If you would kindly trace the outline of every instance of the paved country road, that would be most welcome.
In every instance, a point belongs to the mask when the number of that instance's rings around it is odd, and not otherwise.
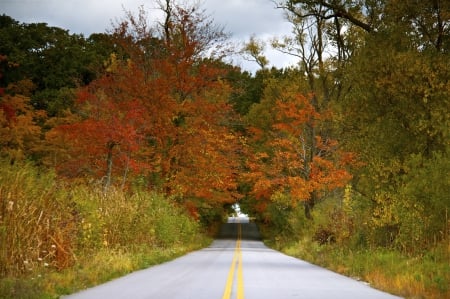
[[[313,299],[393,299],[398,297],[374,289],[365,284],[311,264],[288,256],[268,248],[258,239],[259,235],[256,225],[252,223],[228,223],[223,225],[219,238],[208,248],[191,253],[172,261],[130,274],[101,285],[69,296],[65,296],[64,299],[83,299],[87,298],[104,299],[149,299],[153,298],[164,299],[231,299],[270,299],[298,298]]]

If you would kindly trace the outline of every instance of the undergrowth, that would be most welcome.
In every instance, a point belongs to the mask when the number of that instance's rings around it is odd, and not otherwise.
[[[206,246],[209,240],[203,232],[200,224],[189,216],[174,201],[159,194],[141,191],[127,192],[112,189],[106,194],[101,188],[82,185],[69,185],[60,181],[50,172],[43,171],[29,164],[11,165],[2,162],[0,172],[0,298],[56,298],[109,280],[127,273],[172,259],[190,251]]]
[[[371,234],[371,228],[367,224],[369,216],[360,214],[357,218],[345,210],[346,206],[338,201],[331,201],[319,203],[314,213],[314,220],[305,220],[302,208],[292,209],[287,213],[281,214],[279,220],[284,226],[269,224],[261,227],[267,245],[288,254],[353,278],[367,282],[374,287],[405,298],[418,299],[431,299],[450,298],[450,239],[448,235],[430,242],[417,244],[416,248],[406,250],[400,246],[396,247],[395,240],[389,244],[382,242],[377,243],[373,242],[375,237],[381,239],[391,237],[387,234]],[[443,218],[442,225],[442,232],[449,231],[446,226],[447,220]],[[355,216],[358,210],[353,209]]]
[[[450,298],[450,288],[448,284],[450,280],[450,270],[449,245],[444,243],[438,245],[424,255],[411,257],[394,250],[388,250],[380,248],[371,250],[367,249],[355,250],[330,244],[320,245],[307,236],[292,244],[272,244],[272,246],[277,247],[286,254],[300,258],[358,280],[366,281],[373,287],[407,298]]]

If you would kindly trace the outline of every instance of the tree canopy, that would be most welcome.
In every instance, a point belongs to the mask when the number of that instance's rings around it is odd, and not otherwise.
[[[60,180],[73,183],[102,185],[104,192],[113,187],[125,190],[144,189],[163,193],[190,212],[193,217],[208,222],[238,201],[246,212],[255,213],[258,220],[274,224],[293,210],[302,209],[306,220],[314,221],[317,204],[328,201],[341,201],[350,194],[364,203],[364,214],[370,218],[364,227],[366,237],[372,244],[412,249],[411,235],[419,236],[423,242],[431,238],[439,238],[450,202],[448,195],[448,173],[450,86],[449,52],[450,18],[448,1],[333,1],[278,1],[277,6],[285,11],[292,28],[292,36],[275,38],[270,46],[298,59],[298,66],[286,69],[268,68],[264,51],[268,45],[252,37],[242,50],[229,47],[227,34],[198,5],[184,6],[169,0],[157,2],[164,18],[154,23],[142,8],[135,14],[129,12],[108,32],[85,37],[45,24],[22,24],[6,15],[0,16],[0,155],[12,164],[19,160],[30,160],[40,167],[56,170]],[[232,51],[240,51],[262,68],[253,75],[224,61]],[[387,243],[378,235],[391,235]],[[418,218],[423,225],[415,225]]]

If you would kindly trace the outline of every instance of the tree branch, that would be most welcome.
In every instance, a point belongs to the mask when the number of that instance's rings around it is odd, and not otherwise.
[[[286,5],[282,5],[278,4],[277,8],[287,9],[288,10],[297,16],[301,18],[316,16],[320,17],[322,19],[330,19],[336,17],[342,18],[347,20],[353,24],[363,29],[368,32],[374,31],[371,25],[360,20],[353,15],[343,7],[339,5],[330,3],[326,1],[321,0],[313,1],[288,0]],[[316,12],[308,12],[305,14],[301,14],[295,10],[295,5],[300,3],[309,4],[313,4],[320,5],[329,9],[333,11],[333,14],[329,15],[323,14]]]

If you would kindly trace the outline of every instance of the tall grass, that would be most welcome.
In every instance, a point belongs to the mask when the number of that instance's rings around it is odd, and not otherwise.
[[[67,208],[70,204],[57,185],[53,174],[49,172],[43,173],[27,164],[10,166],[4,163],[0,168],[0,241],[2,245],[0,251],[0,275],[17,275],[31,272],[42,267],[55,267],[60,269],[69,266],[74,260],[74,256],[72,244],[73,240],[73,235],[75,228],[71,211]]]
[[[374,287],[408,298],[450,298],[450,239],[448,235],[431,243],[422,246],[420,250],[406,251],[400,247],[375,245],[370,240],[370,228],[367,224],[369,217],[363,214],[366,210],[361,208],[348,209],[345,202],[335,201],[322,202],[317,206],[314,215],[314,221],[306,221],[301,213],[303,209],[294,209],[288,214],[284,214],[285,225],[289,225],[289,236],[269,228],[265,230],[265,236],[269,238],[268,244],[290,255],[298,257],[354,278],[369,282]],[[448,219],[442,219],[442,232],[448,232]],[[359,205],[364,204],[360,200]]]
[[[450,287],[448,283],[450,278],[450,261],[448,257],[448,244],[440,244],[423,256],[410,257],[394,250],[387,250],[380,248],[368,250],[359,249],[355,250],[347,247],[342,247],[332,244],[320,245],[305,235],[304,238],[296,243],[285,247],[279,244],[284,252],[330,269],[356,279],[365,281],[375,287],[406,298],[450,298]]]
[[[52,172],[44,171],[27,163],[11,165],[0,161],[0,298],[38,298],[53,297],[102,282],[128,272],[164,261],[196,248],[204,246],[207,240],[202,233],[199,224],[187,215],[184,210],[178,207],[169,199],[159,194],[144,192],[127,193],[112,189],[106,194],[99,188],[82,185],[70,185],[58,180]]]

